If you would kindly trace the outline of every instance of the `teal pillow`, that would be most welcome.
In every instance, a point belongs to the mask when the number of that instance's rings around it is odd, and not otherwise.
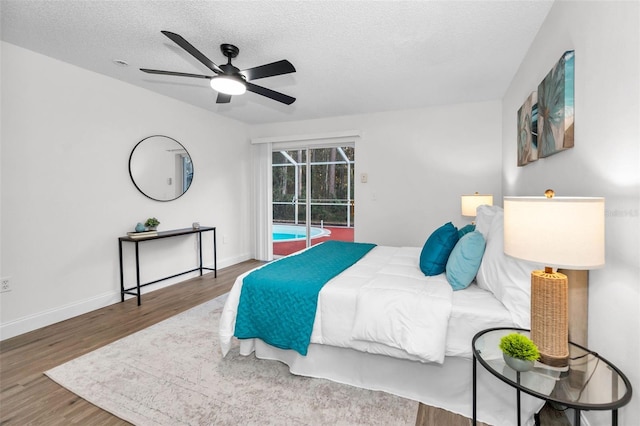
[[[446,265],[450,254],[458,240],[458,232],[456,227],[450,221],[434,231],[429,237],[423,247],[420,257],[420,268],[426,276],[438,275],[445,272]]]
[[[459,229],[458,232],[459,238],[461,238],[466,234],[475,230],[475,225],[473,224],[469,224]]]
[[[475,277],[480,266],[485,249],[485,240],[482,234],[477,231],[473,231],[464,235],[458,242],[452,251],[446,265],[446,277],[453,290],[462,290],[469,286]]]

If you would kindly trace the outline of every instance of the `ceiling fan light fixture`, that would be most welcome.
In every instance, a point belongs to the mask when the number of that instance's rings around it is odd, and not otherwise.
[[[140,68],[140,71],[150,74],[194,78],[209,80],[211,88],[219,93],[215,103],[220,104],[229,103],[233,95],[241,95],[248,91],[288,105],[295,103],[295,98],[265,87],[254,84],[249,81],[296,72],[295,68],[288,60],[282,60],[242,70],[232,65],[232,59],[238,56],[239,50],[236,46],[225,43],[220,46],[223,55],[227,58],[228,62],[219,66],[214,63],[186,40],[178,34],[167,31],[161,32],[216,75],[206,75],[144,68]]]
[[[220,93],[231,95],[243,95],[246,91],[246,86],[240,78],[232,76],[226,76],[218,76],[211,78],[210,83],[212,89]]]

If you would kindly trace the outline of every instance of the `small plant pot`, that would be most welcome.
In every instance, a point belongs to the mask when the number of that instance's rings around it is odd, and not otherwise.
[[[525,372],[531,370],[534,366],[534,361],[526,360],[515,358],[503,353],[503,358],[506,364],[513,369],[520,372]]]
[[[157,226],[149,226],[148,228],[147,226],[147,230],[151,231],[155,231],[157,230]]]

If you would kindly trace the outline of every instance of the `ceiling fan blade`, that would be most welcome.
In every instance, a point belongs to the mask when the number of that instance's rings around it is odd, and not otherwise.
[[[216,103],[220,104],[223,103],[229,103],[231,99],[231,95],[226,94],[222,93],[218,93]]]
[[[202,63],[208,68],[217,74],[222,74],[223,72],[218,65],[217,65],[210,60],[180,35],[167,31],[160,31],[165,35]]]
[[[158,70],[140,68],[140,71],[151,74],[170,75],[174,76],[189,77],[206,79],[210,79],[213,77],[203,75],[186,73]]]
[[[240,72],[245,75],[248,80],[253,80],[268,77],[295,72],[297,72],[295,68],[289,61],[285,60],[279,61],[252,68],[246,69]]]
[[[246,83],[246,88],[250,91],[272,99],[288,105],[292,104],[297,99],[273,90],[247,82]]]

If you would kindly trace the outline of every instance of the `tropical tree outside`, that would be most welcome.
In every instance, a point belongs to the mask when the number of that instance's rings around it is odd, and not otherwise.
[[[272,155],[273,203],[273,221],[280,223],[305,223],[306,216],[307,178],[311,179],[311,195],[310,200],[312,225],[354,226],[354,173],[355,163],[353,147],[333,147],[326,148],[274,151]],[[307,151],[309,155],[310,173],[307,173]]]

